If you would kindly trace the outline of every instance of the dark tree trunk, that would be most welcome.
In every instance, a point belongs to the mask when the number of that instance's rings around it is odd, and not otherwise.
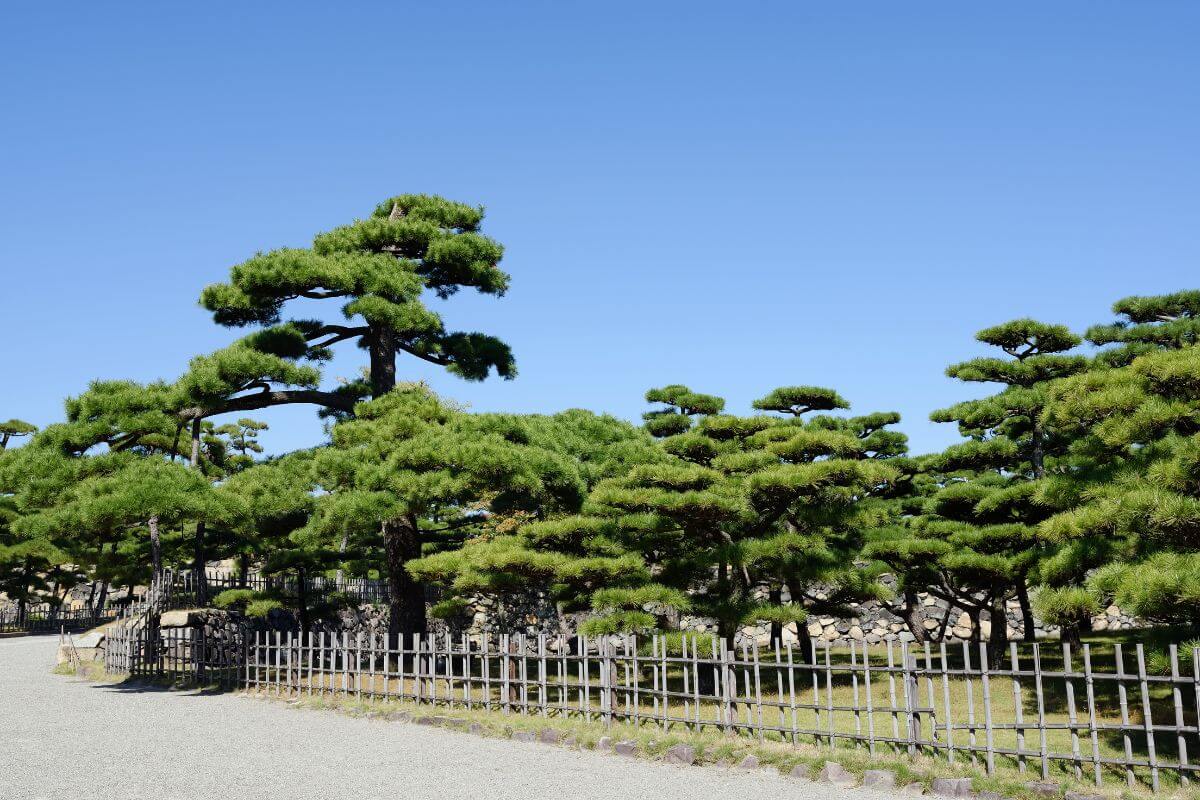
[[[1036,642],[1036,625],[1025,579],[1020,579],[1017,584],[1016,593],[1020,607],[1022,618],[1023,640],[1027,642]],[[1008,616],[1005,612],[1005,624]]]
[[[150,535],[153,576],[155,579],[162,573],[162,565],[161,542],[159,530],[159,516],[151,516],[148,521],[148,526]]]
[[[783,623],[780,621],[772,621],[770,625],[770,641],[772,644],[782,648]],[[782,604],[782,586],[769,589],[769,601],[772,605],[777,607]]]
[[[97,600],[92,610],[92,614],[93,620],[97,619],[102,611],[106,602],[109,589],[109,583],[105,581],[101,583],[100,593]]]
[[[1070,645],[1074,648],[1078,648],[1081,644],[1081,624],[1079,620],[1072,620],[1064,622],[1061,628],[1060,636],[1062,642]]]
[[[299,623],[302,635],[307,636],[310,629],[310,623],[307,606],[306,573],[305,568],[301,567],[297,569],[297,594],[298,616]]]
[[[907,588],[904,592],[904,607],[903,612],[904,622],[909,631],[914,637],[915,644],[924,644],[927,640],[927,633],[924,625],[925,617],[916,592]]]
[[[807,664],[812,663],[813,645],[813,641],[806,622],[797,623],[798,654],[800,663]]]
[[[408,561],[421,556],[421,540],[415,516],[406,515],[396,519],[384,522],[382,526],[388,575],[389,603],[389,638],[394,641],[397,636],[409,636],[413,634],[424,634],[426,630],[426,620],[424,586],[413,578],[404,565]]]
[[[249,561],[249,554],[242,554],[239,559],[238,582],[239,588],[246,588],[248,583]]]
[[[193,565],[193,580],[196,596],[196,604],[202,606],[208,602],[208,592],[206,572],[206,565],[207,561],[205,544],[206,532],[206,524],[203,520],[196,523],[196,530],[194,540]]]
[[[1044,434],[1037,414],[1033,416],[1031,435],[1032,445],[1031,462],[1035,479],[1043,477],[1045,473],[1044,466]]]
[[[1005,608],[1005,598],[1003,593],[999,593],[991,598],[990,606],[991,633],[988,645],[989,660],[991,668],[998,668],[1002,661],[1009,646]]]
[[[393,389],[396,384],[396,356],[395,335],[389,328],[382,326],[373,326],[369,338],[370,380],[373,397],[380,397]]]

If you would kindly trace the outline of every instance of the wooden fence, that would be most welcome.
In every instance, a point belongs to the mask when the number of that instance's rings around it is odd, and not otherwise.
[[[248,589],[261,592],[279,592],[291,595],[297,595],[299,586],[296,577],[277,575],[262,575],[254,572],[246,575],[216,570],[210,570],[205,573],[205,585],[203,589],[209,599],[225,589]],[[322,576],[312,576],[305,579],[305,590],[311,598],[333,592],[342,593],[358,604],[385,604],[388,598],[387,581],[367,578],[329,578]],[[201,590],[196,585],[195,573],[184,571],[173,575],[173,593],[182,598],[196,598]]]
[[[176,677],[282,695],[329,695],[378,700],[400,699],[428,705],[647,726],[667,732],[714,732],[783,743],[859,748],[869,753],[930,754],[955,763],[972,763],[991,774],[1005,768],[1034,773],[1047,780],[1066,778],[1146,784],[1157,792],[1163,784],[1189,786],[1200,766],[1187,755],[1200,752],[1200,647],[1181,654],[1176,646],[1152,655],[1141,646],[1086,644],[1077,651],[1065,644],[1010,645],[1001,666],[990,660],[986,644],[813,646],[803,657],[790,646],[731,650],[719,641],[677,637],[419,636],[397,643],[381,633],[346,634],[246,631],[237,642],[205,640],[198,630],[163,630],[158,644],[148,647],[145,628],[114,631],[106,666],[113,672]]]
[[[109,606],[95,611],[86,608],[72,609],[63,609],[47,603],[28,605],[23,612],[14,605],[0,610],[0,633],[28,632],[33,633],[56,633],[62,630],[80,630],[117,619],[122,611],[119,607]]]

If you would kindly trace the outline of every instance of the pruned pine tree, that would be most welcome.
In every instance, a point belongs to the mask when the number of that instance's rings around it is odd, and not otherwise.
[[[468,529],[472,535],[408,564],[408,569],[424,581],[440,586],[444,596],[432,613],[450,620],[458,620],[469,598],[485,597],[491,600],[491,622],[501,628],[525,626],[526,620],[515,617],[521,608],[553,607],[562,623],[568,614],[589,610],[596,591],[644,587],[650,577],[637,551],[637,539],[644,531],[635,527],[620,528],[612,521],[579,514],[563,516],[562,510],[545,505],[536,509],[491,510]],[[532,415],[519,418],[529,435],[529,444],[566,458],[579,475],[585,490],[590,492],[598,483],[625,474],[637,465],[666,462],[668,457],[646,432],[614,417],[571,410],[550,416]],[[639,610],[641,622],[655,619]],[[625,630],[639,627],[627,618]],[[641,606],[652,602],[647,593]],[[642,589],[651,594],[658,590]]]
[[[964,381],[1001,384],[1001,392],[979,399],[963,402],[931,414],[934,422],[954,422],[968,441],[952,446],[925,463],[938,489],[927,502],[924,516],[911,523],[916,538],[942,541],[942,546],[924,545],[926,552],[941,550],[936,577],[925,589],[966,610],[978,633],[980,613],[988,611],[993,655],[1002,654],[1007,646],[1007,601],[1015,597],[1021,607],[1025,639],[1033,640],[1034,626],[1029,586],[1038,580],[1038,565],[1048,549],[1037,533],[1039,523],[1054,512],[1038,494],[1039,482],[1065,458],[1071,438],[1043,419],[1048,387],[1056,380],[1083,372],[1089,366],[1086,357],[1068,354],[1081,340],[1063,326],[1019,319],[980,331],[976,338],[1003,351],[1009,358],[980,357],[948,367],[947,375]],[[899,546],[892,554],[910,556],[921,549],[916,544]],[[886,559],[886,552],[876,548],[875,555]]]
[[[32,424],[16,418],[12,418],[8,420],[0,423],[0,451],[5,450],[12,439],[29,436],[36,432],[37,428]]]
[[[509,276],[497,267],[503,253],[500,245],[480,232],[483,209],[427,195],[399,195],[380,204],[371,216],[316,236],[311,248],[287,248],[261,253],[231,269],[229,282],[211,285],[202,292],[201,303],[219,324],[230,326],[265,326],[262,332],[283,331],[297,349],[289,352],[296,358],[322,361],[336,344],[352,340],[369,354],[369,380],[349,384],[334,392],[278,390],[248,385],[241,396],[224,402],[225,410],[245,410],[292,402],[316,403],[334,412],[350,413],[357,398],[383,396],[396,385],[396,360],[400,353],[441,366],[467,380],[483,380],[491,371],[510,379],[516,372],[510,349],[496,338],[484,334],[447,331],[441,316],[426,306],[421,297],[428,291],[445,300],[464,288],[500,297],[508,288]],[[332,324],[310,319],[284,320],[285,305],[294,299],[338,300],[347,324]]]
[[[842,419],[820,417],[807,422],[795,418],[809,410],[833,408],[828,390],[785,389],[760,402],[763,409],[788,411],[789,417],[723,415],[723,400],[675,385],[648,392],[648,401],[664,404],[646,415],[648,431],[660,437],[663,450],[656,457],[644,450],[640,461],[595,484],[580,515],[523,524],[516,536],[492,543],[472,542],[458,552],[419,565],[432,576],[453,580],[461,591],[501,591],[533,581],[551,584],[563,611],[591,611],[581,630],[594,634],[678,628],[680,613],[688,611],[716,620],[718,633],[731,644],[740,626],[757,620],[782,625],[804,619],[809,607],[840,608],[849,601],[878,595],[878,588],[853,564],[854,513],[895,475],[892,469],[867,457],[893,453],[904,444],[881,430],[895,415]],[[805,394],[806,402],[781,403],[783,392]],[[792,603],[783,603],[784,588],[791,592]]]
[[[1116,348],[1099,358],[1105,364],[1121,364],[1135,349],[1138,353],[1125,366],[1095,370],[1063,381],[1054,387],[1044,416],[1047,422],[1074,434],[1075,469],[1049,483],[1044,491],[1054,505],[1070,508],[1042,523],[1043,534],[1060,548],[1053,568],[1070,578],[1044,600],[1049,611],[1077,620],[1105,603],[1115,601],[1124,610],[1145,619],[1194,626],[1200,617],[1200,348],[1191,343],[1196,293],[1181,293],[1158,298],[1131,298],[1117,303],[1118,311],[1131,315]]]
[[[1097,358],[1099,363],[1110,366],[1128,365],[1136,356],[1164,349],[1178,349],[1200,344],[1200,290],[1188,290],[1165,295],[1149,296],[1133,296],[1121,299],[1113,305],[1113,311],[1119,318],[1116,322],[1090,327],[1085,337],[1094,344],[1107,347]]]
[[[226,590],[214,598],[214,604],[223,607],[237,607],[251,616],[264,616],[276,607],[294,610],[302,632],[308,633],[315,619],[330,614],[337,602],[337,598],[310,592],[310,579],[337,567],[345,557],[314,522],[314,512],[318,501],[314,491],[317,483],[313,470],[316,451],[303,450],[261,463],[232,475],[219,486],[218,493],[233,495],[245,513],[237,519],[236,540],[242,564],[257,563],[263,575],[285,577],[273,587],[256,590],[244,588]]]
[[[355,418],[341,421],[332,430],[333,445],[316,454],[318,489],[329,489],[337,504],[355,504],[374,509],[381,527],[389,589],[391,635],[421,633],[426,629],[425,588],[420,575],[405,568],[445,537],[458,538],[461,529],[476,525],[488,514],[549,513],[577,510],[584,496],[584,484],[568,458],[531,444],[529,432],[517,416],[494,414],[467,414],[445,404],[423,385],[407,385],[357,407]]]
[[[244,417],[239,419],[234,423],[227,423],[213,428],[213,437],[219,441],[223,440],[222,445],[228,454],[225,459],[227,471],[236,472],[246,469],[253,464],[256,456],[264,452],[263,446],[258,440],[258,434],[270,427],[264,422]]]

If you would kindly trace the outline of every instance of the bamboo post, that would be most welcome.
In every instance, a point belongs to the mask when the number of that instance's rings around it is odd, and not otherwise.
[[[852,701],[856,736],[854,741],[855,749],[861,747],[862,733],[862,722],[860,708],[860,698],[857,668],[856,642],[850,640],[850,672],[852,687]]]
[[[798,746],[798,725],[794,670],[794,657],[791,643],[787,643],[786,647],[789,703],[790,717],[791,740],[794,747]]]
[[[874,720],[873,693],[871,678],[871,670],[869,658],[869,644],[864,640],[862,653],[866,702],[868,749],[871,756],[875,755],[876,750]]]
[[[1022,695],[1019,674],[1019,661],[1018,650],[1016,642],[1010,642],[1011,673],[1014,703],[1014,720],[1017,742],[1018,768],[1020,772],[1025,772],[1027,768],[1025,749],[1025,737],[1023,723]]]
[[[1190,782],[1189,772],[1187,768],[1188,760],[1186,739],[1184,733],[1184,717],[1182,695],[1180,684],[1180,674],[1178,662],[1178,648],[1176,644],[1171,644],[1169,648],[1169,655],[1171,670],[1172,693],[1175,716],[1175,724],[1179,767],[1178,774],[1181,787],[1188,787]]]
[[[1150,770],[1152,791],[1159,792],[1159,774],[1151,710],[1151,705],[1148,687],[1143,645],[1139,642],[1136,647],[1138,674],[1143,711],[1143,719]]]
[[[760,657],[757,639],[753,643],[752,651],[753,659],[753,671],[755,692],[756,717],[759,741],[764,741],[765,736],[762,703],[761,677],[760,664]]]
[[[832,675],[830,641],[825,639],[824,667],[826,691],[826,702],[828,737],[828,745],[831,750],[835,747],[835,719],[832,686]]]
[[[979,655],[981,679],[982,701],[984,707],[985,727],[985,748],[986,770],[988,776],[995,773],[995,757],[994,738],[991,697],[990,692],[989,657],[986,643],[981,641],[979,645]]]
[[[1074,688],[1071,644],[1064,642],[1062,644],[1065,688],[1068,710],[1068,720],[1071,738],[1074,774],[1077,780],[1082,778],[1082,764],[1080,744],[1078,730],[1078,721]]]
[[[915,657],[911,656],[908,650],[907,642],[902,642],[901,649],[901,656],[903,673],[903,694],[905,706],[905,719],[907,751],[910,756],[915,754],[920,731],[920,717],[914,710],[916,698],[917,681],[914,671],[916,665]]]
[[[948,764],[954,764],[955,760],[953,733],[954,728],[951,707],[951,699],[948,670],[948,652],[944,639],[939,644],[940,668],[943,693],[943,705],[945,714],[944,725]],[[969,699],[970,687],[969,679],[964,672]]]
[[[898,750],[899,731],[895,673],[893,642],[889,639],[886,645],[889,706],[892,721],[893,739],[892,745],[894,750]]]
[[[1040,647],[1039,643],[1033,643],[1033,651],[1035,686],[1037,705],[1037,720],[1039,735],[1039,753],[1041,777],[1044,781],[1049,779],[1049,770],[1048,747],[1042,673],[1040,655]]]
[[[966,706],[969,756],[973,765],[977,766],[978,762],[977,745],[977,735],[972,678],[972,664],[970,646],[965,640],[960,643],[963,657],[963,674],[966,697]]]
[[[1132,764],[1133,760],[1132,743],[1130,735],[1130,719],[1128,711],[1127,692],[1124,680],[1126,676],[1121,643],[1114,643],[1114,654],[1116,663],[1119,704],[1121,715],[1121,728],[1123,739],[1125,759],[1126,782],[1128,786],[1132,787],[1136,785],[1136,778]]]
[[[1098,786],[1102,785],[1102,770],[1099,747],[1094,684],[1090,650],[1090,645],[1084,642],[1082,649],[1084,668],[1086,699],[1088,718],[1088,728],[1091,745],[1091,758],[1094,782]]]

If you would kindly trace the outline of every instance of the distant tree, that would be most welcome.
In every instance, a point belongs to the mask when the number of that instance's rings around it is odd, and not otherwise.
[[[213,433],[215,437],[224,437],[227,441],[227,449],[233,451],[233,455],[227,459],[229,471],[239,471],[253,464],[255,455],[263,453],[263,447],[257,440],[258,434],[270,427],[265,423],[249,418],[239,418],[236,423],[228,423],[214,428]]]
[[[13,418],[4,422],[0,422],[0,451],[6,449],[11,439],[21,437],[28,436],[36,432],[37,428],[33,425],[22,420]]]

